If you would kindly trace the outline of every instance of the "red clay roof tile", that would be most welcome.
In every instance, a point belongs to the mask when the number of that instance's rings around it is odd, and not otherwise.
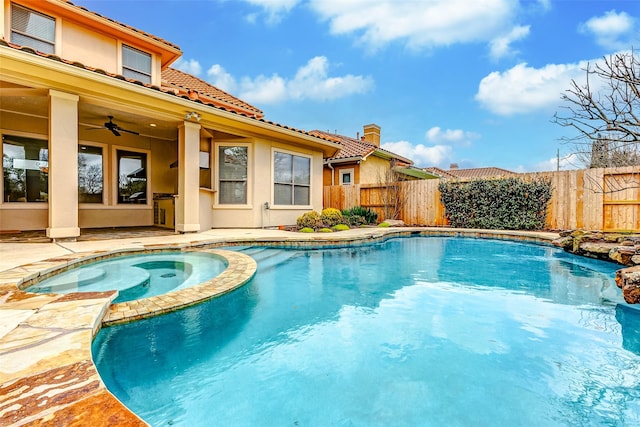
[[[423,168],[426,171],[431,172],[443,178],[467,180],[479,179],[496,178],[507,177],[517,175],[517,173],[505,169],[494,167],[459,169],[452,169],[446,170],[436,167]]]
[[[174,68],[168,68],[162,71],[162,79],[163,87],[175,88],[186,91],[190,99],[195,100],[200,98],[207,99],[215,104],[219,103],[223,106],[229,106],[233,108],[240,108],[247,111],[247,114],[262,118],[264,115],[262,111],[254,106],[243,101],[199,78]]]
[[[412,164],[412,161],[394,153],[367,142],[342,135],[325,132],[318,130],[313,130],[308,133],[313,135],[320,136],[331,141],[337,142],[341,144],[341,150],[330,160],[335,160],[357,158],[364,158],[376,151],[383,153],[390,157],[401,161],[407,164]]]

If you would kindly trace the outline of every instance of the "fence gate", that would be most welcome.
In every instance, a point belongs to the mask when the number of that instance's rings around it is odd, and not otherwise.
[[[603,176],[603,225],[604,231],[636,231],[640,229],[640,173],[636,170],[622,172],[606,171]]]

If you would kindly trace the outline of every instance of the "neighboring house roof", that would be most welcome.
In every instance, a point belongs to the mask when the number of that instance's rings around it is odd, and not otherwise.
[[[169,67],[162,71],[162,81],[163,87],[168,87],[186,90],[186,91],[197,92],[198,96],[203,99],[208,98],[214,103],[222,103],[226,105],[231,105],[245,109],[254,112],[258,118],[262,118],[264,115],[262,111],[254,106],[243,101],[199,78],[179,70]]]
[[[439,177],[432,173],[416,167],[411,166],[407,166],[403,167],[398,166],[393,168],[395,172],[406,176],[418,179],[434,179]]]
[[[442,178],[468,180],[507,177],[516,175],[516,173],[505,169],[494,167],[459,169],[452,169],[446,170],[436,167],[423,168],[426,171],[432,173]]]
[[[342,161],[355,161],[365,159],[372,154],[382,158],[393,159],[397,160],[407,165],[413,164],[412,160],[408,159],[370,143],[360,140],[342,135],[325,132],[317,130],[311,130],[310,134],[339,143],[341,147],[340,151],[334,156],[324,161],[334,163]]]

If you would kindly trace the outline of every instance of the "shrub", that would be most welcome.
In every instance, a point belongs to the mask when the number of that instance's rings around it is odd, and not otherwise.
[[[322,221],[319,213],[315,211],[311,211],[305,213],[296,219],[297,225],[302,228],[307,228],[316,229],[322,225]]]
[[[531,230],[543,229],[545,224],[547,206],[551,197],[552,187],[550,180],[542,178],[526,181],[516,178],[505,178],[492,180],[478,180],[465,183],[455,182],[440,182],[439,188],[447,219],[452,227],[492,229]]]
[[[299,230],[299,232],[306,233],[313,233],[315,232],[313,228],[308,227],[304,227]]]
[[[323,224],[329,227],[331,227],[340,223],[343,222],[343,216],[340,210],[333,208],[327,208],[322,210],[320,218],[321,218]]]
[[[380,222],[382,223],[378,224],[378,227],[390,227],[390,224],[386,222]]]
[[[346,217],[350,226],[357,227],[368,224],[365,218],[365,217],[358,215],[353,215]]]
[[[349,230],[350,228],[348,225],[344,224],[338,224],[334,226],[333,225],[333,230],[338,231],[342,231]]]
[[[325,228],[321,228],[317,231],[319,232],[326,233],[330,233],[334,231],[330,228],[323,227]]]
[[[364,218],[366,224],[374,224],[377,222],[378,214],[370,209],[361,206],[357,206],[342,211],[343,216],[350,217],[355,216],[359,216]]]

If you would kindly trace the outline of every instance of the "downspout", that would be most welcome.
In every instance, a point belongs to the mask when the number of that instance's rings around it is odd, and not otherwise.
[[[330,161],[328,161],[327,164],[328,166],[331,170],[331,186],[332,186],[336,185],[333,183],[335,182],[334,169]]]

